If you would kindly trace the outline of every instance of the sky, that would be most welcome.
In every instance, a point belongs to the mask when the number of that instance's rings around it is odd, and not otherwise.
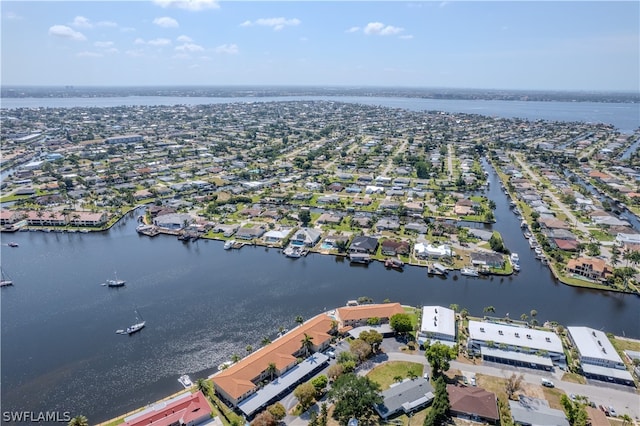
[[[4,1],[0,2],[1,34],[1,85],[147,86],[156,85],[273,85],[362,86],[589,91],[640,92],[640,2],[636,1],[535,1],[278,1],[155,0],[141,1]]]

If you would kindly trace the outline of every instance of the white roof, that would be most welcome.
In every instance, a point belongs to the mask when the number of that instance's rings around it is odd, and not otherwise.
[[[451,336],[455,338],[455,312],[451,309],[440,306],[424,306],[422,312],[421,333],[427,333],[432,332]]]
[[[469,331],[471,339],[483,341],[492,341],[498,345],[502,343],[513,346],[524,347],[556,353],[563,353],[563,346],[558,336],[554,333],[546,331],[504,324],[474,321],[469,321]]]
[[[576,345],[581,357],[586,357],[607,360],[616,363],[622,363],[622,360],[609,340],[604,332],[587,327],[566,327]]]
[[[609,368],[585,363],[586,364],[582,364],[582,368],[583,372],[591,375],[595,375],[625,380],[633,382],[633,378],[631,374],[626,370],[613,368]]]

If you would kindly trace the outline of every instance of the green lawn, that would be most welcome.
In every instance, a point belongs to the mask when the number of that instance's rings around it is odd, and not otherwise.
[[[413,372],[416,376],[421,377],[423,373],[423,364],[403,361],[390,361],[376,367],[371,371],[367,375],[371,380],[379,384],[383,390],[387,389],[395,382],[394,378],[399,377],[406,378],[410,377],[410,372]]]

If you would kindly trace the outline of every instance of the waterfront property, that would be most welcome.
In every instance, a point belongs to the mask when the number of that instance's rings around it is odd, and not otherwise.
[[[331,339],[330,333],[334,328],[333,320],[325,314],[321,314],[297,327],[271,343],[211,377],[217,392],[225,402],[236,408],[240,409],[249,416],[266,407],[269,402],[289,392],[308,375],[328,361],[328,357],[317,353],[302,363],[298,364],[298,357],[309,357],[302,343],[306,336],[310,337],[313,344],[312,351],[318,352],[327,348]],[[273,385],[260,395],[253,397],[259,390],[263,381],[272,379]],[[251,402],[245,402],[251,398]]]
[[[401,414],[409,414],[419,410],[427,406],[434,398],[434,389],[426,378],[417,378],[415,379],[406,379],[399,383],[392,384],[390,388],[382,392],[383,403],[375,406],[375,409],[381,418],[385,420],[393,416]]]
[[[171,426],[175,425],[196,426],[213,425],[220,426],[222,422],[217,418],[211,419],[211,407],[207,399],[201,391],[194,392],[196,393],[185,392],[177,396],[166,401],[161,401],[151,406],[124,419],[124,425],[129,426]]]
[[[384,304],[370,304],[355,306],[347,306],[336,309],[336,318],[340,323],[341,327],[340,331],[345,332],[353,328],[367,325],[370,319],[377,319],[379,324],[384,324],[388,323],[391,317],[396,314],[405,312],[402,306],[398,303],[388,303]]]
[[[451,309],[440,306],[424,306],[422,310],[422,315],[421,326],[417,336],[417,340],[420,345],[430,344],[437,342],[444,344],[451,347],[455,346],[456,342],[456,327],[455,312]]]
[[[530,328],[512,323],[502,323],[469,321],[469,336],[467,348],[470,355],[481,355],[483,360],[504,363],[523,367],[548,370],[552,370],[554,365],[566,366],[566,361],[562,344],[558,336],[552,332]]]
[[[604,332],[587,327],[579,327],[569,326],[567,329],[570,340],[578,352],[583,372],[585,377],[598,380],[620,383],[625,385],[634,386],[634,381],[632,375],[628,372],[624,363],[609,340]]]

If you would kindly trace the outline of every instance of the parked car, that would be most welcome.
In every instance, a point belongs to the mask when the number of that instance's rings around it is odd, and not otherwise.
[[[552,388],[554,387],[554,383],[551,381],[545,378],[542,378],[541,381],[542,385],[546,387]]]
[[[609,411],[608,408],[602,405],[599,406],[599,407],[601,411],[603,411],[607,416],[609,415]]]
[[[609,415],[612,417],[616,417],[617,415],[617,414],[614,408],[612,407],[614,406],[610,406],[608,407]]]
[[[334,359],[335,359],[336,356],[334,351],[330,350],[328,351],[325,352],[325,353],[329,358]]]

